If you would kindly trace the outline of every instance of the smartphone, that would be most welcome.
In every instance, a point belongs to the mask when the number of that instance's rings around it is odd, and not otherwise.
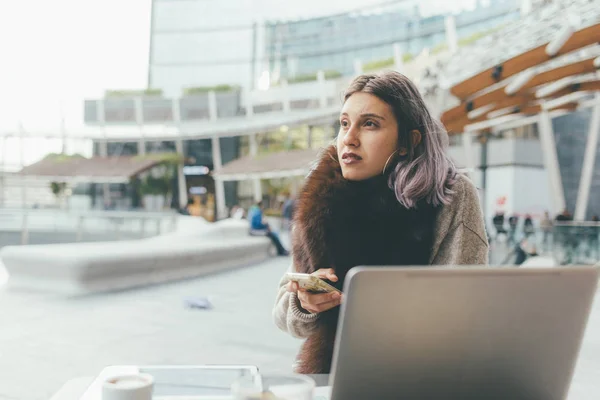
[[[301,288],[306,290],[310,292],[319,293],[331,293],[336,292],[341,293],[341,291],[336,288],[323,280],[315,276],[309,274],[301,273],[296,273],[288,272],[285,276],[291,281],[297,282]]]

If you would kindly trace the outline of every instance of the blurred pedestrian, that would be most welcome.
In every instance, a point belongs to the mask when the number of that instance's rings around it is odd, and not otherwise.
[[[508,244],[512,244],[516,243],[516,233],[519,220],[519,218],[517,214],[513,214],[508,220],[509,226]]]
[[[502,212],[497,212],[493,218],[493,224],[496,231],[495,241],[496,240],[498,240],[500,234],[503,234],[506,238],[508,235],[506,229],[504,228],[505,218],[504,213]]]
[[[525,217],[524,221],[523,230],[524,236],[527,238],[534,234],[535,233],[535,229],[531,215],[527,214]]]
[[[542,231],[543,235],[543,247],[545,251],[547,251],[549,247],[549,238],[552,232],[553,228],[553,223],[551,219],[548,211],[545,211],[544,216],[540,222],[540,227]]]
[[[284,202],[282,211],[283,225],[283,230],[289,230],[291,226],[291,223],[293,219],[294,210],[295,206],[295,201],[294,197],[290,195]]]

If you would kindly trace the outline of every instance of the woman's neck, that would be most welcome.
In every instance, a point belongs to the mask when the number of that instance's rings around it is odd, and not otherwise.
[[[368,179],[357,181],[348,181],[351,188],[357,190],[373,191],[373,194],[378,193],[385,192],[385,189],[390,190],[388,182],[389,176],[387,175],[378,175]]]

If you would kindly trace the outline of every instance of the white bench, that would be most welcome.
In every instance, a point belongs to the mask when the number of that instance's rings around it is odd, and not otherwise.
[[[267,237],[249,237],[247,221],[226,220],[211,224],[193,217],[181,217],[178,231],[152,238],[115,242],[79,243],[44,245],[6,246],[0,252],[0,258],[9,274],[8,285],[9,289],[32,289],[73,295],[122,289],[177,280],[262,262],[272,254],[271,243]]]

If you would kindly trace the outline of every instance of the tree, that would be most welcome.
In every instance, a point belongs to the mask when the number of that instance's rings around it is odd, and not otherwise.
[[[170,205],[173,197],[173,180],[179,166],[184,163],[184,158],[181,154],[175,153],[157,153],[140,156],[136,158],[151,159],[159,161],[157,165],[151,168],[146,175],[140,180],[139,189],[141,196],[150,195],[160,195],[164,196],[165,204]]]
[[[51,182],[50,184],[50,188],[52,192],[56,198],[58,207],[62,205],[61,204],[64,199],[65,194],[67,186],[67,182]]]

